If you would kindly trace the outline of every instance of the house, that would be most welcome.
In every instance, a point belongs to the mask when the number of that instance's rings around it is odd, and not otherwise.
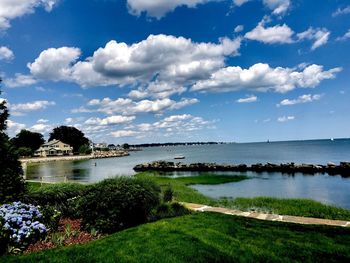
[[[50,156],[58,156],[69,155],[73,155],[73,147],[58,140],[53,140],[44,144],[35,152],[35,156],[45,157]]]

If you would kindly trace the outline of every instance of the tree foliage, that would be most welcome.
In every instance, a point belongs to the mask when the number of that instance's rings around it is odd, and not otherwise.
[[[78,152],[80,147],[84,145],[88,145],[89,144],[89,140],[85,137],[84,133],[77,129],[78,128],[67,126],[61,126],[53,129],[52,133],[50,133],[49,141],[56,139],[68,144],[73,147],[73,152]]]
[[[33,154],[36,150],[40,148],[40,147],[45,141],[42,134],[23,129],[15,136],[11,141],[13,144],[17,149],[24,148],[30,148],[31,150],[31,154]]]
[[[23,172],[15,150],[13,146],[9,140],[9,138],[5,132],[7,127],[6,122],[9,115],[5,100],[0,103],[0,204],[9,201],[13,201],[19,198],[25,190],[25,183],[23,177]]]

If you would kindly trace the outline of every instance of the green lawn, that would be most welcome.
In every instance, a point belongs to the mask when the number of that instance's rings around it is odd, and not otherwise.
[[[350,229],[315,226],[307,226],[275,222],[268,222],[213,213],[199,213],[182,217],[163,220],[122,231],[107,237],[87,244],[57,249],[16,257],[0,258],[0,262],[350,262]]]
[[[187,202],[238,209],[246,211],[252,210],[256,210],[268,213],[272,213],[286,215],[303,216],[330,219],[350,220],[350,210],[348,210],[327,205],[312,200],[302,199],[282,199],[267,197],[249,198],[225,199],[215,199],[205,196],[194,189],[187,186],[194,184],[218,184],[230,182],[236,182],[247,179],[249,177],[241,176],[232,176],[205,174],[200,176],[180,177],[174,178],[161,176],[156,172],[144,172],[137,175],[136,176],[150,179],[161,185],[162,189],[165,189],[170,184],[174,191],[174,200],[181,202]]]

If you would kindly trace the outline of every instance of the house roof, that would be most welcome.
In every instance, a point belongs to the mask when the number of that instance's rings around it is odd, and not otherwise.
[[[54,139],[56,140],[53,140],[43,144],[42,146],[50,146],[58,143],[62,143],[70,146],[71,145],[61,142],[63,141],[58,140]]]

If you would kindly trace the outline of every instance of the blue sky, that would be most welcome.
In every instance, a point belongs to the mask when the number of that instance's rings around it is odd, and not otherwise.
[[[7,99],[11,114],[8,133],[11,137],[23,128],[47,134],[55,127],[61,125],[71,125],[80,129],[94,142],[125,143],[192,141],[225,141],[248,142],[257,141],[349,137],[350,131],[350,89],[350,2],[343,0],[326,0],[320,1],[300,0],[111,0],[0,0],[0,73],[3,79],[1,99]]]

